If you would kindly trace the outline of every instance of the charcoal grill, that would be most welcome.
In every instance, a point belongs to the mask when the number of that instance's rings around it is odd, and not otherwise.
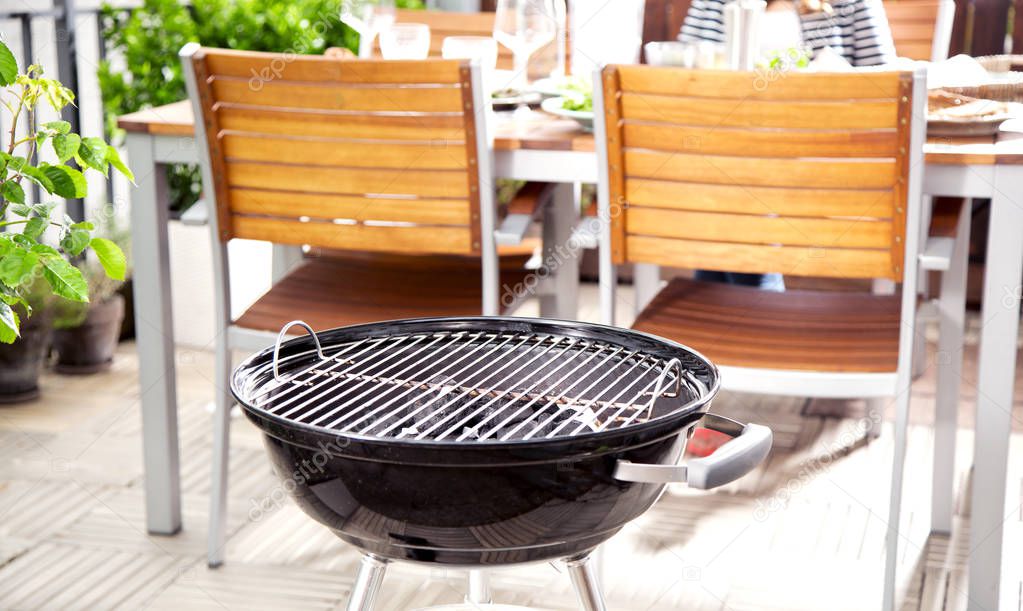
[[[744,425],[706,412],[720,384],[717,370],[705,357],[679,344],[635,331],[584,323],[501,317],[404,319],[316,332],[298,320],[284,327],[275,346],[251,357],[234,371],[231,389],[248,417],[262,430],[275,470],[302,509],[365,554],[348,609],[370,609],[387,561],[398,560],[475,567],[564,559],[585,610],[605,608],[587,557],[596,547],[650,507],[671,481],[706,490],[743,476],[763,460],[771,445],[771,430],[757,425]],[[736,437],[711,456],[678,466],[686,441],[698,423]],[[291,327],[304,326],[309,335],[281,342]]]

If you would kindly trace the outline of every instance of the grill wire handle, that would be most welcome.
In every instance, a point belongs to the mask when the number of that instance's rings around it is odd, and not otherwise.
[[[284,325],[278,335],[275,343],[272,362],[273,374],[275,381],[280,382],[279,367],[279,352],[282,342],[286,336],[288,330],[295,326],[301,326],[312,336],[316,346],[317,353],[321,361],[327,359],[323,352],[318,337],[312,328],[305,322],[301,320],[294,320]]]
[[[681,390],[682,372],[680,359],[674,358],[667,362],[660,374],[654,387],[647,409],[647,419],[651,418],[653,408],[656,401],[659,397],[678,397]],[[665,394],[665,379],[672,369],[676,369],[675,388],[672,394]]]

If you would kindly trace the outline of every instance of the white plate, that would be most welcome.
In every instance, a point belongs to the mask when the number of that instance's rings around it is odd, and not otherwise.
[[[541,109],[550,114],[561,117],[576,120],[586,131],[592,131],[593,127],[594,113],[591,111],[575,111],[562,108],[565,98],[559,97],[545,99],[541,104]]]

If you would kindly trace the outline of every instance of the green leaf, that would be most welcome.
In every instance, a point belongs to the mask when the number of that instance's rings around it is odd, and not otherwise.
[[[18,287],[29,280],[39,260],[39,255],[25,248],[15,247],[0,260],[0,281],[10,287]]]
[[[10,207],[10,210],[15,214],[19,216],[25,217],[29,217],[32,213],[33,209],[32,207],[24,204],[17,204]]]
[[[111,240],[104,238],[93,238],[90,243],[90,246],[97,256],[98,260],[108,276],[117,280],[124,280],[127,269],[127,262],[124,254],[118,245]]]
[[[95,229],[95,225],[91,222],[85,221],[74,223],[70,225],[71,229],[82,229],[86,230],[91,231]]]
[[[18,75],[18,68],[16,60],[14,56],[7,46],[2,42],[0,42],[0,86],[7,86],[13,83]]]
[[[22,233],[26,237],[36,240],[45,230],[48,224],[48,219],[40,217],[33,217],[25,224]]]
[[[135,180],[133,173],[127,165],[123,163],[115,147],[108,145],[105,156],[105,160],[130,181],[134,184]]]
[[[40,258],[44,266],[43,275],[54,294],[69,300],[83,302],[88,302],[88,286],[80,270],[60,256],[47,255]]]
[[[25,200],[25,194],[21,185],[13,180],[11,180],[4,183],[0,189],[0,197],[9,202],[20,204],[23,204]]]
[[[53,137],[52,145],[60,163],[66,162],[77,154],[82,140],[80,136],[76,134],[61,134]]]
[[[48,130],[53,131],[57,133],[62,135],[69,134],[71,127],[70,123],[66,121],[56,121],[52,122],[44,123],[43,127]]]
[[[38,184],[49,193],[55,193],[55,186],[48,176],[40,169],[33,166],[25,165],[19,170],[27,177]]]
[[[44,244],[33,244],[30,251],[35,252],[43,257],[61,257],[60,252],[54,248],[48,245]]]
[[[44,175],[52,182],[53,188],[52,193],[62,197],[71,199],[84,197],[87,192],[87,181],[82,173],[67,166],[59,165],[47,165],[41,168]]]
[[[88,166],[101,172],[106,173],[108,168],[108,163],[106,158],[108,145],[100,138],[92,137],[82,139],[80,147],[77,152],[77,159],[81,161],[84,166]]]
[[[17,314],[10,305],[0,300],[0,342],[8,344],[12,343],[20,336],[19,327],[19,319]]]
[[[77,256],[90,244],[90,234],[88,230],[80,229],[68,229],[62,238],[60,244],[63,250],[72,256]]]

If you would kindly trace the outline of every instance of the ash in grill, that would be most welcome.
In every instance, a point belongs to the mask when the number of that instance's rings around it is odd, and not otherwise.
[[[252,403],[258,410],[299,423],[360,436],[417,441],[492,442],[555,438],[624,427],[656,418],[701,396],[701,383],[684,364],[610,342],[565,335],[464,330],[369,337],[326,348],[326,353],[302,352],[280,360],[284,372],[279,379],[269,378],[262,388],[253,389]]]

